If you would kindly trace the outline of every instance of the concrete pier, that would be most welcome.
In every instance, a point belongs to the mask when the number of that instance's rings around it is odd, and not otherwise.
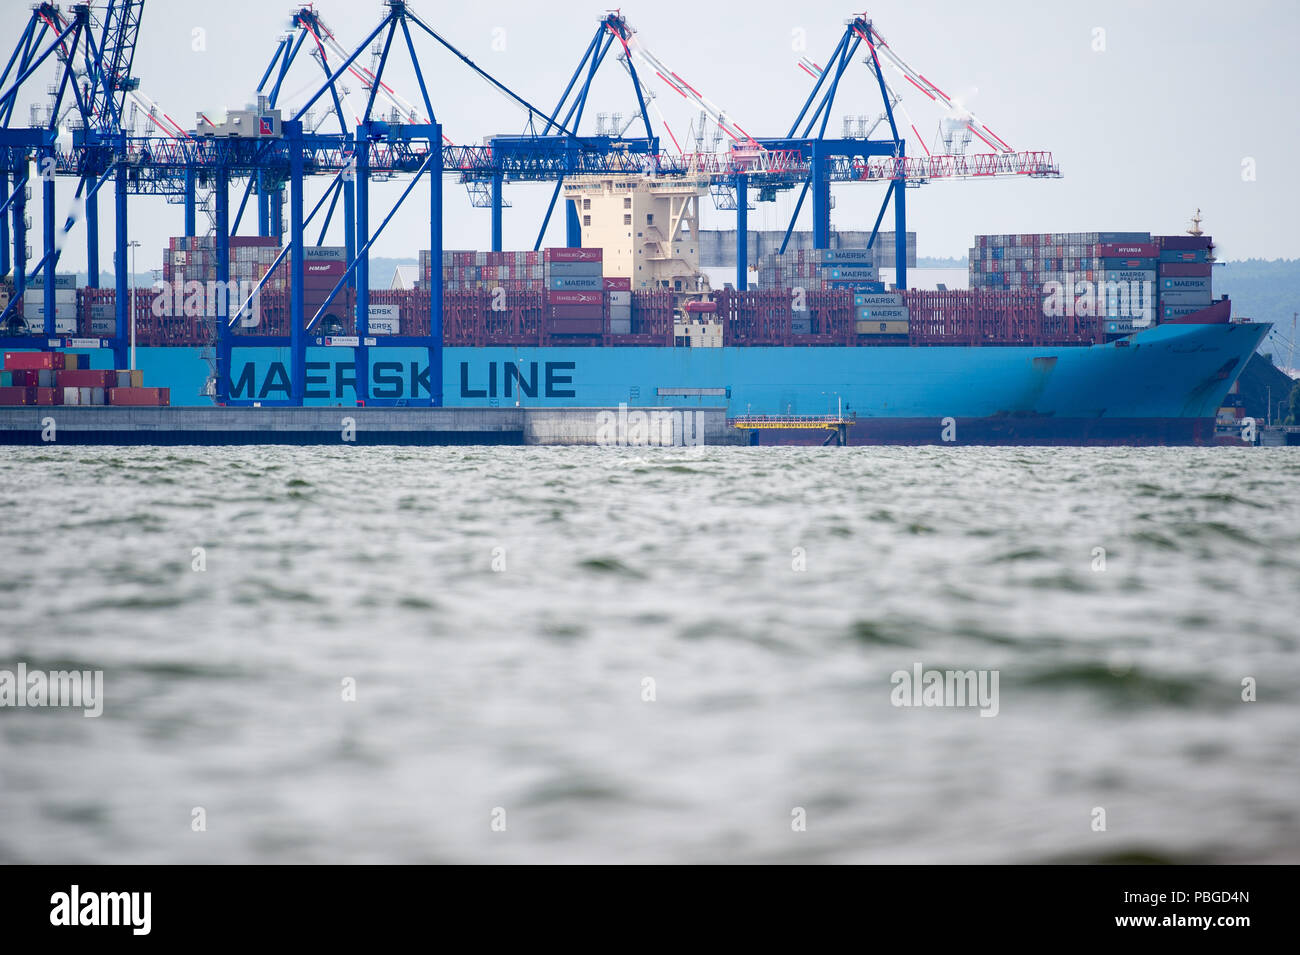
[[[724,409],[655,407],[643,408],[345,408],[185,408],[28,406],[0,408],[0,445],[330,445],[335,444],[427,446],[454,445],[642,446],[733,443]]]

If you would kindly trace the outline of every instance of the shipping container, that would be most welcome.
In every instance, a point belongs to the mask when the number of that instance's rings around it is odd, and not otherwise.
[[[816,251],[820,262],[824,264],[860,264],[866,266],[874,265],[875,251],[870,249],[825,249]]]
[[[838,290],[869,294],[882,293],[886,291],[884,283],[879,281],[846,281],[828,280],[826,284],[828,288]]]
[[[1213,265],[1209,263],[1193,263],[1161,262],[1158,271],[1161,276],[1186,277],[1200,277],[1207,278],[1212,277]]]
[[[908,320],[896,320],[892,321],[886,320],[877,321],[873,320],[858,320],[855,324],[856,333],[860,335],[909,335],[910,326]]]
[[[1156,272],[1147,270],[1108,270],[1099,274],[1097,281],[1101,282],[1150,283],[1154,290],[1157,277]]]
[[[54,387],[87,387],[98,388],[115,387],[117,383],[117,375],[116,371],[65,369],[54,373],[55,378]]]
[[[1155,271],[1159,261],[1153,257],[1144,258],[1140,257],[1100,257],[1099,267],[1107,271],[1116,270],[1132,270]]]
[[[1160,306],[1196,306],[1202,308],[1207,307],[1213,303],[1212,295],[1208,289],[1195,291],[1162,291],[1160,297]]]
[[[45,313],[44,300],[39,297],[33,298],[33,294],[29,289],[26,299],[23,304],[23,313],[28,320],[35,319],[43,319]],[[56,302],[54,308],[54,315],[56,319],[75,319],[77,315],[77,308],[75,300],[68,302]]]
[[[904,305],[901,293],[885,293],[883,294],[858,294],[854,296],[853,303],[856,308],[900,308]]]
[[[548,323],[553,319],[600,320],[604,318],[604,310],[603,305],[549,305],[547,311]]]
[[[603,289],[602,262],[557,262],[548,264],[544,270],[545,274],[552,278],[560,276],[569,277],[593,277],[599,280],[597,287]],[[500,274],[500,269],[492,270],[490,266],[483,268],[488,271],[494,271],[498,274],[490,274],[485,277],[494,278],[507,277]]]
[[[1153,258],[1160,253],[1155,245],[1149,242],[1142,243],[1117,243],[1099,244],[1096,248],[1095,255],[1102,257],[1112,257],[1125,258],[1130,257]]]
[[[1212,244],[1212,238],[1208,236],[1174,235],[1170,236],[1155,236],[1156,243],[1164,250],[1194,250],[1203,249],[1208,250]]]
[[[548,283],[548,290],[553,291],[602,291],[602,281],[600,276],[584,277],[552,276]]]
[[[108,390],[108,403],[114,405],[137,406],[166,406],[170,404],[170,388],[140,387],[123,388],[119,387]]]
[[[328,276],[336,281],[347,273],[347,264],[342,261],[305,261],[303,267],[304,279],[309,279],[320,276]]]
[[[18,352],[4,352],[4,368],[9,369],[53,369],[60,370],[65,367],[65,357],[63,353],[59,352],[18,351]]]
[[[546,298],[548,304],[572,306],[572,305],[601,307],[604,303],[604,292],[576,291],[548,291]],[[628,295],[630,300],[630,293],[623,293]]]
[[[893,321],[902,320],[906,321],[909,317],[908,309],[904,307],[878,307],[876,308],[861,308],[856,310],[856,320],[861,321]]]
[[[400,335],[400,306],[393,304],[369,304],[367,314],[367,327],[370,335]]]
[[[1162,295],[1170,291],[1199,292],[1208,295],[1211,290],[1211,279],[1199,277],[1165,277],[1160,279],[1160,286]]]
[[[1165,248],[1160,251],[1159,261],[1169,263],[1208,263],[1208,249],[1181,250]]]
[[[1163,320],[1167,320],[1184,317],[1204,310],[1209,306],[1201,305],[1161,305],[1160,314]]]
[[[597,335],[602,334],[604,327],[604,321],[600,318],[586,319],[564,318],[548,319],[547,328],[552,334],[571,335]]]
[[[550,263],[603,262],[603,248],[549,248],[544,250],[544,261]]]

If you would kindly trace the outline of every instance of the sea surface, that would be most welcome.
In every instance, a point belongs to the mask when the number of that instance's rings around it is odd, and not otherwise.
[[[45,448],[0,450],[0,669],[103,671],[103,716],[87,719],[78,708],[0,707],[0,863],[208,862],[1300,862],[1300,449],[551,449]],[[920,668],[997,675],[996,705],[901,706],[898,680]]]

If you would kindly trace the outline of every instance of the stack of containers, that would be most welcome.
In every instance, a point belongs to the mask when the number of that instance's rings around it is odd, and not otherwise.
[[[1176,235],[1155,237],[1154,243],[1158,250],[1159,315],[1161,320],[1177,319],[1202,310],[1213,304],[1211,251],[1213,242],[1210,236]]]
[[[309,323],[346,271],[348,261],[345,247],[312,246],[304,249],[304,321]],[[342,335],[350,309],[350,298],[341,290],[331,303],[331,311],[323,316],[317,330],[322,335]],[[277,271],[287,276],[289,267],[288,256]]]
[[[609,319],[609,334],[620,335],[631,334],[632,287],[630,277],[603,277],[603,283]]]
[[[834,289],[871,292],[883,291],[874,262],[874,251],[866,249],[803,249],[783,254],[771,252],[759,261],[758,288],[762,290],[782,290],[792,288],[815,290]]]
[[[5,352],[4,357],[4,370],[0,379],[0,405],[53,405],[59,403],[56,399],[55,373],[69,367],[80,367],[83,361],[88,362],[87,356],[67,356],[58,352]]]
[[[1100,268],[1095,280],[1100,288],[1120,290],[1118,295],[1107,294],[1100,300],[1106,335],[1125,335],[1155,322],[1158,317],[1154,313],[1156,248],[1149,233],[1099,233],[1100,240],[1097,248]]]
[[[105,405],[164,406],[169,405],[169,388],[144,388],[141,370],[89,370],[89,355],[54,352],[5,352],[4,357],[4,370],[0,372],[0,405],[69,406],[101,406]]]
[[[108,337],[116,334],[116,303],[104,301],[91,301],[85,306],[88,318],[87,331],[89,335]]]
[[[171,238],[163,256],[163,281],[174,288],[180,286],[183,298],[186,294],[184,286],[190,282],[208,283],[217,281],[215,236],[183,236]],[[280,251],[279,239],[269,236],[247,236],[231,235],[228,241],[228,281],[238,283],[237,290],[250,289],[265,277]],[[262,293],[287,290],[288,285],[288,257],[262,287]],[[111,328],[113,316],[105,313],[102,305],[99,315],[91,314],[92,334],[97,321],[103,328]],[[220,305],[213,300],[204,298],[208,318],[215,318]],[[266,335],[267,329],[260,327],[247,328],[237,323],[235,331]]]
[[[546,323],[549,333],[564,335],[601,335],[604,331],[604,310],[603,250],[598,248],[552,248],[544,250],[544,269],[547,294]]]
[[[855,330],[858,335],[909,335],[909,312],[901,293],[854,293]]]
[[[168,283],[197,281],[201,282],[216,281],[215,236],[183,236],[171,238],[163,256],[163,280]],[[280,241],[274,237],[234,235],[229,237],[228,259],[230,280],[256,283],[265,275],[279,253]],[[288,269],[283,266],[264,288],[282,289],[287,285]]]
[[[856,292],[875,292],[878,284],[878,272],[874,263],[875,250],[863,249],[823,249],[813,251],[817,257],[824,288],[846,290]],[[863,288],[864,284],[869,284],[871,288]],[[883,292],[883,285],[878,289]]]
[[[55,274],[54,334],[75,336],[77,332],[77,291],[76,276],[71,274]],[[44,335],[45,302],[42,276],[38,275],[25,289],[22,306],[22,311],[28,335]]]
[[[1095,232],[976,236],[976,245],[970,249],[969,279],[971,289],[1013,290],[1027,288],[1042,292],[1046,283],[1060,283],[1071,299],[1082,292],[1080,283],[1091,283],[1106,320],[1106,332],[1125,335],[1135,327],[1160,317],[1150,313],[1156,292],[1158,247],[1147,232]],[[1130,293],[1137,288],[1141,297],[1135,300]],[[1107,289],[1107,296],[1100,296],[1101,289]],[[1118,298],[1110,291],[1119,288]]]
[[[1101,264],[1096,251],[1104,236],[1119,239],[1132,233],[1086,233],[1012,234],[976,236],[975,246],[970,250],[970,288],[1010,289],[1039,286],[1049,281],[1095,281]]]
[[[447,250],[443,252],[442,274],[444,291],[472,291],[502,287],[513,290],[543,291],[545,287],[546,270],[543,253],[532,251],[484,252]],[[428,288],[431,283],[431,254],[427,249],[420,252],[420,273],[423,287]]]

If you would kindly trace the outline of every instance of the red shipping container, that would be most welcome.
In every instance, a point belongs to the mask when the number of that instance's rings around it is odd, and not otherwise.
[[[603,320],[597,319],[562,319],[548,321],[547,328],[552,334],[600,335],[603,331]]]
[[[0,406],[11,406],[26,405],[30,403],[28,400],[28,388],[20,386],[0,386]]]
[[[309,279],[316,276],[332,276],[335,280],[347,272],[347,263],[340,261],[334,261],[306,260],[304,264],[304,277]]]
[[[8,370],[21,369],[55,369],[60,370],[65,367],[65,359],[63,354],[59,352],[4,352],[4,368]]]
[[[548,319],[554,319],[567,320],[572,319],[602,321],[604,316],[603,306],[597,305],[557,305],[548,308]]]
[[[1179,277],[1211,277],[1213,266],[1209,263],[1159,263],[1159,272],[1160,276]]]
[[[605,295],[601,292],[565,291],[550,291],[547,295],[547,302],[552,305],[579,306],[588,306],[603,307]]]
[[[603,248],[549,248],[544,251],[544,258],[546,262],[603,262]]]
[[[632,281],[630,277],[603,277],[603,289],[606,291],[631,291],[632,287]]]
[[[116,386],[116,371],[66,369],[55,373],[55,386],[59,388],[68,387],[102,387],[107,388]]]
[[[42,406],[62,405],[62,389],[50,387],[28,388],[29,396],[28,404]]]
[[[1156,258],[1160,252],[1154,243],[1116,243],[1114,244],[1098,244],[1096,252],[1097,256],[1105,258],[1137,257],[1144,258]]]
[[[111,388],[108,392],[108,403],[112,405],[131,406],[164,406],[169,405],[170,388]]]

